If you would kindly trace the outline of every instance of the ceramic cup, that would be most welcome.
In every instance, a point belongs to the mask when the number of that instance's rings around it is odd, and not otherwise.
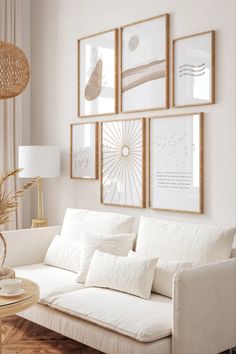
[[[3,292],[9,294],[13,294],[17,292],[17,291],[21,289],[22,283],[21,279],[5,279],[0,281],[0,286]]]

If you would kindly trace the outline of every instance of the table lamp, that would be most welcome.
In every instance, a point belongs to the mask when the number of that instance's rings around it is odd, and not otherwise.
[[[33,178],[38,177],[38,212],[37,219],[32,220],[32,227],[43,227],[47,226],[47,219],[44,218],[43,207],[42,179],[43,178],[55,178],[60,176],[60,151],[58,147],[54,146],[19,146],[19,167],[23,169],[19,174],[19,177],[24,178]]]

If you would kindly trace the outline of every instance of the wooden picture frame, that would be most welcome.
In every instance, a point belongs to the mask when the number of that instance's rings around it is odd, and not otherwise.
[[[145,208],[146,204],[146,169],[145,165],[146,143],[146,120],[143,118],[138,118],[134,119],[106,121],[101,123],[101,151],[100,155],[101,159],[101,204],[127,207]]]
[[[113,29],[102,32],[81,38],[78,41],[78,116],[82,118],[89,117],[102,116],[116,114],[118,111],[118,29]]]
[[[81,179],[94,180],[98,179],[98,153],[99,149],[98,132],[98,122],[94,122],[90,123],[75,123],[70,125],[70,177],[73,179]],[[81,145],[78,144],[81,140]]]
[[[148,160],[149,165],[148,170],[149,175],[148,206],[153,209],[159,210],[199,214],[204,213],[204,130],[203,113],[189,113],[176,115],[148,118],[149,125]]]
[[[212,30],[178,38],[173,40],[172,53],[173,57],[172,64],[172,101],[173,107],[188,107],[213,104],[215,103],[215,31]]]
[[[120,113],[127,113],[165,109],[169,108],[169,14],[165,14],[135,22],[121,27],[120,32],[120,89],[119,93],[120,103]],[[150,48],[150,41],[145,43],[145,38],[149,38],[153,34],[152,49],[155,53],[150,58],[148,52],[145,47]],[[125,61],[125,48],[128,48],[126,52],[130,54]],[[161,40],[157,44],[158,30]],[[152,95],[149,94],[151,89]]]

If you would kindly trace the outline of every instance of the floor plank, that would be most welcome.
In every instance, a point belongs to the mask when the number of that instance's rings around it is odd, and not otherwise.
[[[101,352],[86,346],[40,326],[16,316],[10,316],[2,320],[3,344],[3,354],[41,354],[102,354]]]

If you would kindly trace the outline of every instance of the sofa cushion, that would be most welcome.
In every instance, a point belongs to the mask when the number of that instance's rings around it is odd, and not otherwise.
[[[199,265],[218,261],[226,259],[230,257],[234,236],[236,230],[234,228],[228,229],[214,226],[182,223],[156,219],[155,218],[141,217],[137,240],[136,251],[140,254],[152,258],[156,257],[165,260],[171,260],[187,262],[191,262]]]
[[[156,264],[154,278],[152,286],[152,291],[159,294],[172,298],[172,294],[173,280],[176,273],[181,270],[191,268],[193,263],[189,262],[167,261],[166,261],[159,259],[158,260]],[[129,251],[128,257],[143,258],[143,256],[141,256],[137,252]]]
[[[162,260],[158,260],[155,272],[153,284],[152,289],[153,292],[158,293],[162,295],[167,296],[171,298],[173,297],[173,280],[177,272],[178,272],[184,269],[188,269],[192,267],[192,263],[190,262],[167,261]]]
[[[101,234],[122,234],[131,232],[134,220],[134,217],[121,214],[112,213],[104,212],[90,211],[92,210],[74,209],[68,208],[66,211],[62,227],[61,234],[62,237],[66,237],[79,238],[81,234],[83,234],[87,232]]]
[[[108,289],[92,288],[87,288],[61,295],[52,296],[48,296],[43,299],[44,303],[51,307],[68,314],[94,323],[142,342],[151,342],[171,335],[172,331],[172,303],[171,299],[156,294],[152,294],[150,299],[146,300],[127,294]]]
[[[17,277],[21,277],[26,278],[35,282],[39,285],[40,289],[40,299],[47,295],[60,294],[69,291],[77,290],[83,288],[84,286],[75,282],[75,273],[62,269],[46,265],[42,263],[38,263],[40,264],[35,264],[24,266],[14,268]]]
[[[77,281],[84,283],[86,279],[87,274],[92,257],[95,251],[98,250],[115,255],[120,256],[127,256],[128,252],[133,248],[134,241],[136,236],[134,233],[126,234],[107,235],[91,234],[88,233],[83,235],[80,240],[80,263],[78,271]]]
[[[152,259],[148,260],[141,257],[122,257],[113,255],[96,250],[92,258],[89,268],[85,284],[86,287],[95,287],[108,288],[128,293],[147,299],[150,297],[151,291],[157,259]]]
[[[77,240],[56,235],[52,241],[48,249],[43,263],[49,265],[68,270],[73,272],[77,272],[79,268],[80,262],[80,242]]]

